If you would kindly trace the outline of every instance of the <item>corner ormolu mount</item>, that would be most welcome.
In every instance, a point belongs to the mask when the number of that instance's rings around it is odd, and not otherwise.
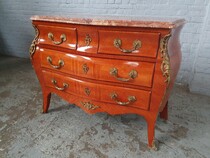
[[[34,25],[31,25],[34,27],[35,31],[35,36],[33,40],[29,49],[30,55],[31,60],[32,58],[34,53],[35,53],[37,41],[38,40],[39,32],[38,28]]]
[[[169,35],[166,35],[161,39],[160,44],[160,51],[162,59],[163,59],[161,65],[161,70],[163,74],[164,77],[166,78],[165,81],[167,84],[167,86],[170,82],[170,60],[168,52],[168,41],[171,36],[171,34],[167,34]]]

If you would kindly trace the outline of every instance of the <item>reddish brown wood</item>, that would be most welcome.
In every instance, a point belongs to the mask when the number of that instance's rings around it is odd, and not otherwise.
[[[98,53],[113,54],[121,55],[136,56],[142,56],[151,57],[155,58],[157,54],[159,42],[159,38],[160,34],[158,33],[133,32],[125,31],[99,31],[99,48]],[[133,43],[135,40],[139,40],[141,43],[141,47],[131,53],[124,53],[114,46],[114,40],[116,39],[120,39],[122,42],[122,46],[120,46],[124,49],[129,50],[133,49]]]
[[[77,50],[79,52],[88,53],[92,53],[96,54],[98,49],[98,33],[94,30],[81,28],[77,30],[78,35],[78,39]],[[86,41],[89,41],[89,43],[86,43]]]
[[[151,91],[140,90],[127,88],[123,87],[110,86],[110,85],[97,84],[90,82],[84,81],[77,79],[64,75],[55,74],[54,72],[50,72],[45,70],[43,70],[44,81],[46,86],[48,87],[55,88],[55,86],[56,86],[60,88],[64,87],[63,85],[64,83],[68,84],[68,87],[62,91],[70,94],[86,98],[93,100],[101,100],[99,101],[115,104],[117,105],[116,101],[112,99],[111,98],[111,94],[115,93],[118,95],[117,99],[122,102],[127,102],[129,96],[134,96],[136,97],[136,101],[126,106],[128,106],[133,107],[141,109],[148,110],[149,106]],[[52,80],[54,80],[57,82],[56,85],[52,84]],[[90,91],[88,95],[86,91]]]
[[[89,78],[106,81],[117,82],[121,83],[123,82],[118,80],[114,77],[115,76],[110,75],[110,71],[113,67],[114,68],[118,69],[118,77],[123,78],[129,78],[129,74],[132,70],[136,70],[138,73],[137,77],[128,81],[122,83],[131,84],[138,85],[140,86],[151,87],[155,64],[154,63],[142,62],[137,62],[126,60],[128,61],[120,60],[115,60],[95,58],[93,57],[91,58],[83,55],[83,56],[72,54],[68,54],[64,52],[57,51],[43,48],[39,49],[41,56],[41,66],[44,68],[48,68],[56,71],[84,77]],[[63,66],[59,69],[55,69],[48,63],[47,58],[47,57],[51,57],[53,65],[58,65],[59,60],[63,60],[64,62],[64,66]],[[83,68],[84,63],[88,68],[88,69],[87,73],[84,73]]]
[[[47,113],[49,108],[51,96],[51,93],[47,91],[43,91],[43,113]]]
[[[143,116],[147,122],[148,128],[148,146],[155,148],[154,144],[155,134],[155,126],[157,117],[160,112],[160,117],[166,120],[168,119],[168,115],[166,103],[168,99],[180,66],[181,58],[180,46],[178,37],[184,21],[177,20],[171,23],[172,25],[167,24],[168,28],[164,25],[163,27],[152,27],[150,22],[148,28],[144,27],[147,22],[143,23],[135,21],[135,25],[127,26],[127,22],[125,26],[121,26],[102,24],[98,25],[80,24],[72,22],[53,22],[52,19],[48,22],[49,18],[43,19],[43,16],[40,20],[35,19],[33,23],[39,31],[38,40],[35,40],[36,50],[30,52],[33,66],[40,82],[43,94],[43,112],[47,113],[50,103],[51,93],[55,93],[69,102],[75,104],[81,108],[86,112],[92,114],[99,112],[106,112],[112,115],[133,113]],[[131,49],[134,40],[139,39],[142,43],[142,47],[129,54],[122,52],[112,44],[116,38],[122,39],[122,48],[127,49]],[[164,56],[160,46],[161,40],[169,34],[172,35],[167,46],[167,41],[164,48],[168,48],[165,53],[167,54],[170,60],[168,60]],[[165,82],[166,78],[163,74],[161,67],[162,63],[167,60],[168,62],[170,79],[169,83]],[[61,34],[65,33],[68,39],[61,44],[55,45],[48,37],[49,32],[53,33],[55,41],[59,41]],[[63,60],[64,65],[57,69],[52,67],[46,59],[50,57],[53,65],[59,65],[59,60]],[[129,79],[129,74],[133,70],[137,71],[138,75],[133,79]],[[118,72],[117,76],[113,76],[110,72],[111,68],[116,68]],[[88,43],[84,41],[87,35],[91,39]],[[121,81],[116,78],[126,78],[130,80],[127,81]],[[135,96],[135,101],[130,101],[129,96]],[[116,98],[110,98],[113,93],[117,94]],[[119,105],[119,103],[124,103],[128,105]],[[158,22],[158,26],[163,23]],[[68,84],[68,86],[63,85]]]
[[[49,26],[41,25],[39,25],[37,26],[40,31],[39,39],[39,43],[42,44],[47,44],[57,46],[57,45],[53,43],[53,42],[48,36],[49,33],[52,33],[53,35],[53,40],[56,42],[60,42],[61,40],[61,36],[63,33],[66,37],[66,41],[65,41],[61,44],[58,46],[61,47],[71,49],[76,49],[77,43],[76,28],[57,27],[53,26],[54,27]]]
[[[160,112],[160,118],[165,119],[163,120],[168,120],[168,100],[167,102],[163,110],[163,111]]]

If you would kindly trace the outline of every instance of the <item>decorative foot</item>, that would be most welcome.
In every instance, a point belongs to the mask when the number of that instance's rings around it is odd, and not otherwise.
[[[42,108],[41,113],[45,114],[49,112],[48,111],[44,111]]]
[[[155,126],[156,118],[152,119],[145,119],[147,120],[147,124],[148,130],[147,128],[148,136],[148,147],[154,150],[158,150],[158,146],[155,140]]]
[[[158,151],[159,147],[159,142],[157,140],[153,140],[151,148],[150,146],[149,148],[155,151]]]

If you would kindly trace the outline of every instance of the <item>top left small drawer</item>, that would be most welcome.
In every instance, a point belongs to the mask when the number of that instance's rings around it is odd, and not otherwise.
[[[39,43],[41,44],[45,44],[50,45],[57,46],[70,49],[76,49],[77,39],[76,32],[76,28],[63,27],[51,26],[40,25],[39,28],[39,33],[40,31],[39,38]]]

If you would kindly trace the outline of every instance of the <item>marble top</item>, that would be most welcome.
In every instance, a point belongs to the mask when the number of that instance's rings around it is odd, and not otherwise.
[[[36,21],[40,21],[57,22],[64,23],[79,24],[88,25],[107,26],[122,26],[137,27],[164,28],[174,28],[184,24],[186,22],[184,19],[176,18],[159,18],[139,17],[132,17],[112,16],[88,16],[84,17],[80,16],[81,17],[75,16],[70,17],[50,16],[40,16],[36,15],[31,17],[31,20]]]

